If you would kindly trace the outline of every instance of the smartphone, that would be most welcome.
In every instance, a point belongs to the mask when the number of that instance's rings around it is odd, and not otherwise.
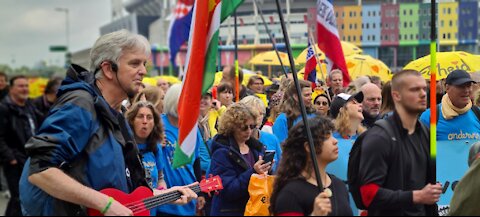
[[[263,156],[264,164],[270,162],[271,162],[275,159],[274,158],[276,152],[275,151],[267,150],[265,153],[264,158]]]

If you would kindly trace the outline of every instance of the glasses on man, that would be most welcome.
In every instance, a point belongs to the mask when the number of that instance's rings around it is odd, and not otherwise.
[[[247,131],[249,129],[253,130],[257,128],[257,126],[255,125],[245,125],[240,128],[242,131]]]

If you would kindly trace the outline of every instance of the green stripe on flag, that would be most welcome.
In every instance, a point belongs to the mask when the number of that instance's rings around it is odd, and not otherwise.
[[[173,168],[178,168],[188,164],[192,163],[193,155],[191,156],[190,157],[183,152],[180,146],[177,142],[175,145],[175,149],[173,161]]]
[[[206,64],[203,81],[202,90],[202,94],[206,93],[212,86],[214,82],[216,70],[216,58],[218,54],[218,47],[219,31],[217,30],[215,34],[212,37],[212,39],[209,44],[207,53],[206,58]]]
[[[222,22],[230,16],[236,9],[239,5],[243,3],[243,0],[223,0],[222,3],[221,19],[221,23]]]

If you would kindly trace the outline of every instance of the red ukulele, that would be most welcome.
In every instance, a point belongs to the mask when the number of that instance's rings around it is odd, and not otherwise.
[[[150,216],[150,209],[154,208],[158,206],[170,203],[180,199],[182,194],[178,191],[169,192],[161,195],[153,196],[153,192],[149,188],[145,187],[140,187],[134,190],[131,194],[127,194],[119,190],[110,188],[99,191],[113,198],[120,203],[133,211],[133,216]],[[223,188],[222,182],[220,176],[215,176],[207,179],[202,180],[199,184],[189,187],[192,190],[197,194],[201,192],[208,193],[215,191],[222,190]],[[103,216],[100,211],[93,209],[88,209],[88,216]]]

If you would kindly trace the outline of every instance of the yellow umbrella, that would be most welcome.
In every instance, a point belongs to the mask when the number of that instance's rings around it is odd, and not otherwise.
[[[378,76],[383,81],[387,81],[391,80],[392,74],[389,68],[383,62],[368,55],[355,54],[350,56],[345,57],[346,62],[348,70],[350,77],[354,80],[360,76]]]
[[[342,51],[343,49],[344,56],[348,56],[356,54],[362,54],[363,52],[364,51],[357,46],[349,42],[343,41],[341,41]]]
[[[156,79],[161,78],[167,81],[168,83],[173,84],[181,83],[182,82],[178,77],[174,76],[167,75],[164,75],[160,76],[155,76]]]
[[[157,79],[153,77],[144,77],[143,81],[142,79],[143,84],[152,86],[156,86],[157,82]]]
[[[356,54],[360,54],[364,51],[352,43],[341,41],[342,51],[343,49],[344,56],[348,56]],[[301,54],[295,59],[296,64],[302,64],[306,63],[306,56],[308,52],[308,46],[307,48],[303,50]],[[319,48],[317,43],[316,47],[317,55],[318,56],[320,60],[325,60],[325,54]]]
[[[29,89],[29,97],[32,98],[36,98],[44,94],[44,90],[48,82],[48,79],[46,78],[36,77],[38,78],[30,78],[28,79]]]
[[[480,70],[480,59],[477,55],[473,55],[469,53],[461,51],[455,52],[437,52],[437,80],[443,79],[447,77],[449,73],[457,69],[462,69],[470,73],[472,73]],[[418,59],[411,62],[404,67],[404,69],[410,69],[415,70],[421,72],[425,79],[430,79],[430,55],[426,56]]]
[[[179,79],[175,76],[163,75],[164,76],[147,77],[143,77],[145,78],[141,81],[145,84],[147,84],[151,86],[156,86],[158,78],[161,78],[165,80],[169,83],[172,84],[181,83],[181,80]]]
[[[259,75],[250,73],[244,73],[244,76],[242,84],[246,86],[248,83],[249,78],[254,75],[256,75],[262,77],[264,81],[264,86],[269,86],[273,84],[273,82],[267,77],[263,75]],[[220,83],[222,76],[223,72],[218,72],[215,74],[214,85],[218,85]]]
[[[277,66],[281,66],[280,62],[277,55],[275,51],[269,51],[267,52],[263,52],[258,54],[252,58],[249,62],[250,64],[257,65],[262,65]],[[289,59],[288,54],[283,52],[279,52],[280,57],[282,62],[284,66],[289,66]]]

